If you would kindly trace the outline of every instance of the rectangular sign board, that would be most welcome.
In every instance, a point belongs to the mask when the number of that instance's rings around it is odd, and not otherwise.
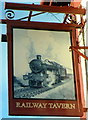
[[[67,27],[67,25],[62,24],[64,25],[53,23],[31,22],[25,22],[15,21],[11,22],[10,19],[7,23],[7,27],[8,55],[8,69],[9,97],[9,114],[12,115],[29,115],[50,116],[82,116],[83,111],[82,110],[82,104],[80,90],[80,79],[81,81],[79,74],[80,73],[78,60],[79,60],[78,56],[74,51],[72,52],[68,51],[70,46],[75,46],[77,41],[76,40],[76,31],[74,27]]]

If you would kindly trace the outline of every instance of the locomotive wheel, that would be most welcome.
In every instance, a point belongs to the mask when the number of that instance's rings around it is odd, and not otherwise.
[[[42,82],[40,81],[29,80],[29,86],[32,88],[41,88],[42,86]]]

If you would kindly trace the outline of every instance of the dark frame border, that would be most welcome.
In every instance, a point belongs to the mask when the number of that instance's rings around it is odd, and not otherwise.
[[[18,99],[14,99],[13,96],[12,87],[12,83],[13,67],[12,69],[13,64],[12,55],[13,57],[12,44],[12,37],[13,39],[12,28],[14,27],[32,29],[45,30],[62,31],[67,31],[71,32],[71,36],[72,44],[73,46],[77,46],[76,32],[76,28],[72,26],[66,27],[68,26],[64,24],[62,25],[56,23],[52,23],[36,22],[26,22],[14,21],[8,20],[7,23],[7,34],[8,50],[8,75],[9,91],[9,115],[28,115],[51,116],[69,116],[79,117],[83,115],[83,109],[81,97],[81,88],[80,84],[82,79],[80,73],[81,75],[79,60],[79,56],[73,51],[74,71],[75,71],[74,76],[75,74],[76,90],[77,100],[70,101],[62,100],[64,101],[58,100],[51,100],[49,101],[45,100],[41,100],[41,103],[50,103],[48,102],[56,103],[54,102],[62,103],[75,104],[75,109],[54,109],[49,108],[43,109],[37,109],[33,108],[33,109],[20,108],[16,107],[16,102],[24,103],[27,102],[34,102],[38,103],[40,101],[38,100]]]

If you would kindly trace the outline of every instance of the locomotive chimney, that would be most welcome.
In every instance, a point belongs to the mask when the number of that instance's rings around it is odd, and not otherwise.
[[[36,55],[37,59],[41,60],[41,55]]]

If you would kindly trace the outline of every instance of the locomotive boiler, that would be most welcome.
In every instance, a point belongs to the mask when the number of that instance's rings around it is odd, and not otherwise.
[[[41,55],[37,55],[36,57],[38,58],[34,59],[30,62],[29,61],[29,66],[31,70],[31,73],[28,73],[28,75],[23,75],[23,79],[26,80],[26,79],[29,80],[29,86],[32,87],[41,88],[39,87],[44,87],[48,86],[51,87],[56,84],[57,84],[63,80],[67,77],[67,72],[66,68],[59,64],[55,62],[47,60],[47,59],[43,61],[42,62]]]

